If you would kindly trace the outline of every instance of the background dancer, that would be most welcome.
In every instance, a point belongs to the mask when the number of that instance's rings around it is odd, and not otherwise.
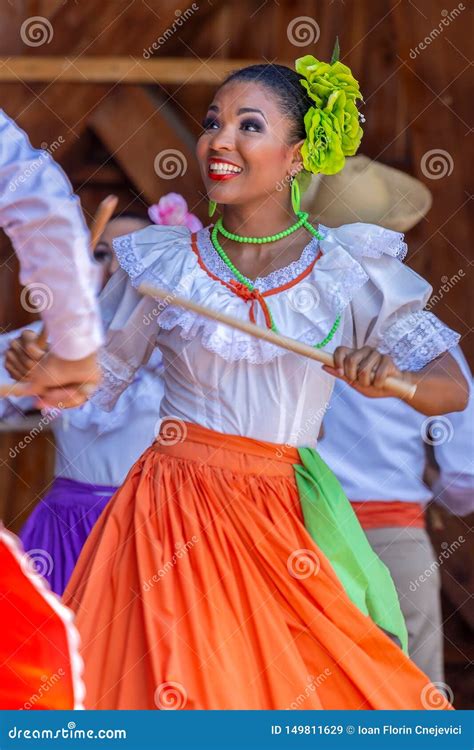
[[[471,395],[468,408],[461,412],[428,419],[398,399],[367,400],[347,385],[337,381],[329,410],[324,419],[324,437],[318,444],[318,451],[339,479],[373,548],[390,570],[399,595],[401,608],[407,624],[410,657],[436,683],[444,682],[443,655],[443,633],[440,596],[440,560],[433,549],[426,527],[425,506],[434,497],[452,513],[465,515],[474,512],[474,403]],[[433,445],[434,454],[439,466],[439,479],[431,490],[424,482],[428,445]],[[460,349],[451,350],[469,383],[472,377]]]

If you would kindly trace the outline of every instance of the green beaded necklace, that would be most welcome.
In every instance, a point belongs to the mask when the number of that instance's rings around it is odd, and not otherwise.
[[[211,240],[215,249],[223,261],[231,271],[239,282],[245,286],[251,291],[255,291],[255,286],[240,272],[232,262],[221,245],[218,239],[219,230],[226,237],[239,243],[252,244],[262,244],[272,242],[287,236],[303,226],[314,236],[321,240],[323,239],[322,235],[308,222],[308,214],[301,211],[297,213],[298,221],[287,229],[274,235],[261,237],[244,237],[230,232],[223,227],[222,218],[218,219],[211,232]],[[327,345],[331,340],[335,334],[339,326],[342,317],[338,315],[332,327],[326,337],[318,343],[313,345],[313,347],[319,349]],[[275,333],[279,333],[274,321],[270,308],[267,303],[267,308],[271,323],[271,328]]]

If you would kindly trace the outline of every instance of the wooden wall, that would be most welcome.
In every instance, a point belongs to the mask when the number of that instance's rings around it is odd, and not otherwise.
[[[462,334],[462,347],[474,366],[472,303],[468,290],[472,275],[473,246],[468,219],[470,194],[468,152],[472,95],[468,90],[470,34],[466,11],[449,19],[444,0],[370,0],[341,2],[214,0],[202,4],[153,55],[201,61],[202,70],[212,70],[212,64],[230,57],[285,62],[307,53],[329,60],[336,33],[340,40],[342,60],[352,66],[365,95],[365,132],[361,152],[417,176],[429,186],[434,196],[432,211],[407,235],[410,250],[408,262],[432,283],[435,291],[461,269],[465,275],[436,306],[433,311]],[[120,195],[120,208],[131,207],[145,213],[148,203],[171,189],[182,193],[204,221],[206,207],[192,155],[193,144],[214,85],[194,82],[192,76],[178,84],[160,84],[144,73],[143,83],[99,82],[78,76],[78,81],[25,82],[12,73],[10,81],[0,80],[0,105],[25,128],[35,146],[63,141],[55,152],[81,197],[86,215],[91,216],[99,200],[111,191]],[[12,58],[0,64],[0,73],[10,70],[15,55],[29,56],[38,64],[45,55],[65,57],[70,69],[86,55],[134,56],[138,71],[146,58],[142,54],[174,24],[184,4],[160,0],[116,0],[104,3],[55,0],[3,2],[0,12],[0,55]],[[7,451],[21,436],[1,435],[0,511],[15,530],[51,478],[53,442],[44,435],[12,461]],[[463,581],[464,594],[452,584],[453,573],[443,569],[447,639],[448,681],[455,692],[457,707],[472,707],[472,625],[472,573]],[[0,327],[10,329],[27,322],[30,316],[20,307],[17,265],[8,242],[0,237]],[[184,176],[171,180],[159,179],[152,164],[158,151],[172,146],[185,153],[189,168]],[[47,18],[53,31],[50,41],[39,46],[25,45],[22,24],[35,14]],[[472,519],[445,519],[445,530],[432,533],[436,545],[458,536],[460,528],[472,536]],[[300,16],[310,17],[309,34],[319,38],[312,44],[302,47],[291,42],[290,25]],[[445,176],[423,170],[424,157],[433,149],[441,153],[441,169],[446,165]],[[454,562],[456,576],[469,564],[468,552],[462,551]]]

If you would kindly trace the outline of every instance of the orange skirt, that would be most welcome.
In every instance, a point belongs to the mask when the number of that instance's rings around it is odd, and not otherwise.
[[[85,664],[86,708],[94,709],[423,709],[432,706],[450,708],[450,704],[397,645],[351,602],[330,564],[304,528],[293,466],[300,461],[296,449],[220,433],[177,420],[174,434],[170,421],[165,422],[158,439],[138,460],[96,524],[82,552],[65,595],[65,603],[76,611]]]

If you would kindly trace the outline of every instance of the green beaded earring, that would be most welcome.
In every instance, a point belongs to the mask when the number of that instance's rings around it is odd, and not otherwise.
[[[209,201],[208,210],[208,214],[210,218],[214,215],[215,212],[217,207],[217,203],[215,201],[211,200]]]
[[[291,184],[291,201],[293,210],[295,214],[299,213],[301,209],[301,193],[299,183],[296,176],[293,177]]]

